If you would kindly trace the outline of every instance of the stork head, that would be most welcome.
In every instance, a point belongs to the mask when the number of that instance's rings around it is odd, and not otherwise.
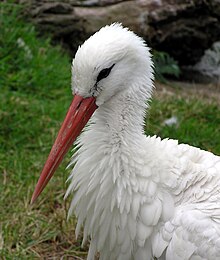
[[[61,162],[64,156],[91,116],[97,108],[109,100],[118,93],[125,90],[133,85],[137,86],[142,84],[146,80],[151,80],[152,76],[152,64],[149,51],[143,40],[132,32],[118,24],[112,24],[101,29],[87,40],[78,50],[73,61],[72,68],[72,89],[74,98],[46,162],[32,197],[32,203],[36,200],[50,179]],[[149,88],[147,91],[151,92],[151,84],[144,85]]]
[[[143,77],[152,78],[152,64],[148,47],[147,47],[142,38],[139,37],[131,31],[126,28],[124,28],[119,24],[113,24],[109,26],[105,26],[87,40],[78,50],[73,61],[72,68],[72,89],[75,94],[85,97],[95,96],[96,100],[96,104],[99,106],[105,102],[117,93],[126,89],[134,83],[137,85],[138,80],[143,82]]]

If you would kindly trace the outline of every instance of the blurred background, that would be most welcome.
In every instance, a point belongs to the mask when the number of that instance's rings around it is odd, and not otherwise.
[[[104,25],[119,22],[143,37],[151,48],[155,65],[156,88],[150,110],[147,114],[145,130],[147,134],[178,139],[180,143],[187,143],[220,155],[220,0],[143,0],[131,1],[109,0],[67,0],[63,1],[41,0],[0,1],[0,173],[0,259],[86,259],[88,245],[81,249],[82,234],[76,242],[74,233],[75,219],[66,220],[69,201],[62,201],[67,186],[66,181],[69,171],[64,169],[71,157],[70,152],[42,195],[34,205],[30,206],[30,200],[33,190],[61,123],[72,99],[70,87],[71,75],[71,61],[78,47],[86,39]]]

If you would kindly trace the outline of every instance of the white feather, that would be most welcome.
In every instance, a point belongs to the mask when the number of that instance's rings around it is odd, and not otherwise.
[[[144,117],[153,88],[153,73],[151,57],[149,50],[143,40],[127,29],[118,24],[114,24],[103,28],[84,43],[77,51],[73,65],[72,87],[74,92],[84,97],[95,95],[96,103],[99,107],[92,118],[91,123],[81,135],[78,140],[77,150],[69,167],[74,167],[69,178],[70,183],[66,196],[73,193],[73,197],[70,207],[69,216],[73,211],[78,219],[76,234],[80,233],[80,227],[84,224],[84,242],[89,235],[91,239],[88,258],[93,260],[98,250],[101,259],[149,260],[154,258],[174,260],[193,259],[220,259],[220,157],[185,144],[178,145],[176,140],[162,140],[157,136],[150,137],[143,134]],[[98,82],[97,77],[100,71],[113,66],[109,75]]]

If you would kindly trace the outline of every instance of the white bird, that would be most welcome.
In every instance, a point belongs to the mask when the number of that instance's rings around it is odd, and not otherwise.
[[[148,106],[153,88],[153,72],[150,52],[144,41],[132,32],[118,24],[113,24],[104,27],[88,39],[77,51],[72,67],[72,89],[75,96],[42,173],[32,198],[32,202],[38,197],[60,163],[64,155],[92,115],[90,123],[78,139],[76,151],[69,165],[73,168],[69,179],[70,183],[66,196],[73,194],[69,215],[75,214],[78,219],[76,230],[76,236],[80,231],[80,227],[84,226],[84,243],[89,236],[91,240],[87,259],[93,259],[98,251],[101,259],[112,260],[127,260],[131,259],[140,260],[160,259],[179,260],[220,259],[220,157],[213,154],[185,144],[180,144],[175,140],[162,140],[158,137],[145,136],[143,128],[145,111]]]

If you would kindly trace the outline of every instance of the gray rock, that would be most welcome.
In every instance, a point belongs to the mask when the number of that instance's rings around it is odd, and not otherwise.
[[[220,40],[220,0],[138,0],[134,1],[106,0],[86,0],[82,1],[72,0],[58,1],[46,0],[34,0],[30,1],[26,0],[29,3],[27,9],[27,13],[37,26],[41,33],[51,34],[54,40],[61,42],[67,47],[73,56],[78,46],[93,33],[103,26],[115,22],[119,22],[133,30],[144,38],[152,48],[167,52],[178,61],[181,66],[191,66],[199,62],[205,51],[211,47],[213,43]],[[24,2],[25,0],[19,0]]]
[[[200,60],[200,61],[193,66],[189,66],[185,69],[192,72],[188,74],[188,78],[191,74],[191,81],[192,79],[196,80],[195,76],[196,74],[197,80],[195,81],[205,82],[209,82],[220,83],[220,40],[219,42],[215,42],[211,48],[205,51],[205,53]]]

